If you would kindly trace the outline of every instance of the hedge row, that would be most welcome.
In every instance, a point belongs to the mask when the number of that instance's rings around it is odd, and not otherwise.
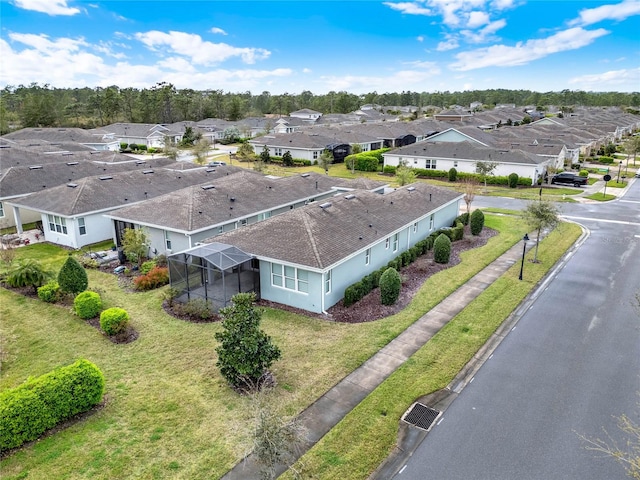
[[[3,391],[0,395],[0,451],[18,447],[24,443],[37,439],[40,435],[66,419],[90,409],[101,401],[105,384],[103,375],[96,365],[82,358],[71,365],[60,367],[37,378],[31,378],[17,387]]]
[[[293,158],[293,166],[310,166],[314,164],[312,161],[304,159]],[[284,163],[283,158],[281,157],[276,157],[270,156],[270,161],[268,162],[279,165],[283,165]]]
[[[429,178],[450,179],[450,171],[428,169],[412,168],[418,178]],[[484,184],[484,179],[481,174],[462,172],[456,172],[456,181],[462,181],[467,179],[471,179]],[[486,176],[486,183],[489,185],[510,185],[510,176]],[[519,177],[517,180],[517,185],[526,186],[532,186],[532,180],[528,177]],[[386,165],[383,169],[383,173],[391,174],[395,175],[397,168],[396,166]]]
[[[354,170],[363,171],[378,171],[380,164],[384,162],[383,154],[389,151],[389,148],[384,148],[366,152],[362,152],[357,154],[348,155],[345,159],[345,163],[349,163],[352,159],[355,161]]]
[[[469,214],[463,214],[454,221],[455,227],[446,228],[442,228],[432,233],[426,238],[417,242],[414,246],[402,253],[392,260],[386,265],[364,277],[359,281],[347,287],[344,294],[343,303],[345,307],[352,305],[379,286],[380,278],[387,269],[392,268],[398,271],[412,263],[420,256],[425,254],[432,249],[436,238],[441,234],[445,234],[452,242],[463,239],[464,233],[464,225],[468,222]]]

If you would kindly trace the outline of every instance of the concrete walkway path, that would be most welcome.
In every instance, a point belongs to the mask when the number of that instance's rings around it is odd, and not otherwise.
[[[513,265],[521,260],[523,255],[523,244],[519,242],[473,277],[440,303],[420,318],[358,368],[338,383],[300,414],[299,421],[308,431],[307,443],[300,450],[301,456],[327,433],[346,415],[401,365],[430,340],[437,332]],[[260,467],[250,455],[224,476],[224,480],[260,479]],[[284,465],[277,467],[277,473],[281,474],[288,468]],[[532,247],[536,242],[530,241],[527,247]]]

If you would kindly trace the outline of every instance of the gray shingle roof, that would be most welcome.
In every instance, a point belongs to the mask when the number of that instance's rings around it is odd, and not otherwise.
[[[483,147],[466,141],[462,142],[433,142],[424,141],[395,149],[388,154],[408,156],[434,158],[441,158],[477,161],[491,161],[507,163],[529,164],[536,165],[544,161],[544,159],[534,154],[515,149],[511,150],[502,150],[495,148]]]
[[[208,240],[233,245],[246,252],[257,256],[318,269],[326,269],[347,257],[386,237],[439,207],[461,198],[460,194],[450,190],[416,182],[413,192],[405,186],[385,195],[364,191],[354,191],[355,197],[348,199],[343,195],[331,198],[329,207],[323,208],[318,204],[312,204],[246,227],[214,237]]]

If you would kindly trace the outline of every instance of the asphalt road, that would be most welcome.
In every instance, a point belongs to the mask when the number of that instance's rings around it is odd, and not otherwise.
[[[640,287],[640,181],[636,181],[623,198],[607,204],[564,204],[563,215],[584,225],[589,231],[589,237],[558,270],[553,279],[450,407],[394,479],[400,480],[451,479],[497,480],[604,479],[627,479],[623,468],[616,461],[586,449],[578,435],[606,438],[603,427],[615,441],[624,439],[614,419],[624,412],[640,424],[640,313],[634,310],[632,302]],[[503,208],[523,208],[512,200],[477,197],[473,206],[499,206]]]

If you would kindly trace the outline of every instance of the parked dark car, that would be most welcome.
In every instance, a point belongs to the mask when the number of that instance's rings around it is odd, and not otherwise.
[[[551,178],[551,184],[565,184],[572,185],[576,187],[585,186],[588,182],[588,178],[577,175],[570,172],[562,172],[555,175]]]

